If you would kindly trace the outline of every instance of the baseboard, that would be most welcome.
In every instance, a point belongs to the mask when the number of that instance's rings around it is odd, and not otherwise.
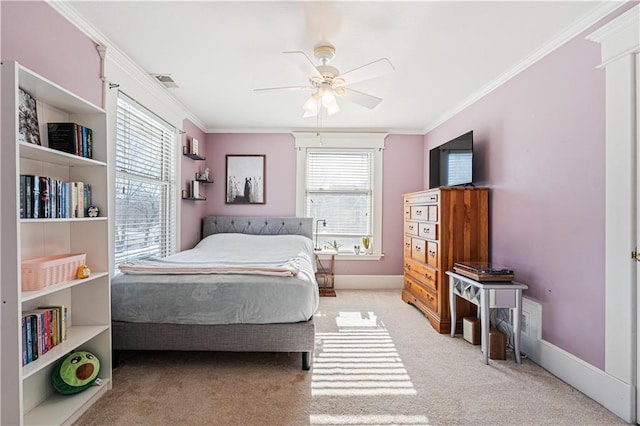
[[[335,275],[335,281],[334,288],[338,290],[401,290],[403,285],[403,275],[396,276],[394,275]]]
[[[523,334],[521,338],[521,349],[530,359],[560,379],[577,389],[629,423],[636,423],[635,403],[635,387],[612,376],[556,346],[542,340],[535,339]]]

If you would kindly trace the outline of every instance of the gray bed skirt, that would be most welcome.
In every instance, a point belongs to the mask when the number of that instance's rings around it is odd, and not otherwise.
[[[125,350],[163,350],[186,351],[222,351],[245,352],[302,352],[302,368],[306,370],[310,369],[312,356],[315,346],[315,324],[313,318],[308,321],[295,323],[259,324],[197,325],[166,324],[152,323],[133,323],[116,321],[112,321],[112,347],[114,351]]]

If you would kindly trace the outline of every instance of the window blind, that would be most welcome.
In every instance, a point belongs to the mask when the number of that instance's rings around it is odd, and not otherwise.
[[[172,126],[123,93],[119,93],[117,105],[116,146],[116,174],[115,265],[150,256],[164,257],[175,252],[176,209],[175,190],[175,175],[176,129]]]
[[[347,150],[309,149],[307,153],[306,182],[306,215],[314,218],[326,220],[327,225],[318,230],[319,244],[335,240],[346,247],[351,247],[359,242],[362,236],[372,234],[373,180],[373,152],[369,150]]]

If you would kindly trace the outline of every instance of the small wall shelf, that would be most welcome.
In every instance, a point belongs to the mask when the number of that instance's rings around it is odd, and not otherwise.
[[[201,161],[206,160],[206,158],[198,155],[198,154],[191,153],[187,152],[183,152],[183,156],[184,155],[194,160]]]
[[[206,199],[206,197],[182,197],[183,200],[201,201],[205,201]]]
[[[206,180],[196,179],[196,181],[197,181],[204,184],[210,184],[215,182],[212,180]]]

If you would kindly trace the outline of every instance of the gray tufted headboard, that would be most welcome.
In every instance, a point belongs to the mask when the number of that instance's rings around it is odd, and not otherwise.
[[[204,216],[202,226],[202,239],[212,234],[225,233],[238,233],[260,235],[302,235],[312,239],[313,234],[312,227],[313,218],[281,217],[260,217],[238,216]]]

